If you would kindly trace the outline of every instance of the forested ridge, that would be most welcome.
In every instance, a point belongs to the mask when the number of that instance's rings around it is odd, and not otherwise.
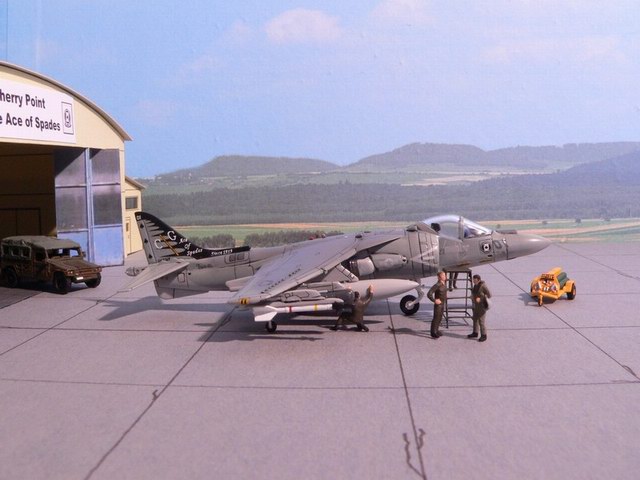
[[[382,221],[417,221],[433,215],[450,212],[478,219],[610,218],[640,216],[640,150],[611,159],[579,165],[558,173],[549,174],[509,175],[463,185],[406,186],[395,184],[300,184],[275,187],[223,188],[187,193],[148,195],[143,198],[144,209],[174,224],[224,224],[357,221],[375,220]]]

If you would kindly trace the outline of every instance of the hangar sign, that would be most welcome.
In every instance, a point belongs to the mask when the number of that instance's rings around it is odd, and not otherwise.
[[[8,80],[0,79],[0,137],[69,143],[76,143],[75,132],[74,103],[72,97],[56,91],[44,89],[37,86],[13,82]]]

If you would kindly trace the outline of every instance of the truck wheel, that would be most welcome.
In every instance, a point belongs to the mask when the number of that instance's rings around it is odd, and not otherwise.
[[[571,289],[571,291],[567,293],[567,298],[568,300],[572,300],[575,298],[576,294],[576,289],[575,284],[574,284]]]
[[[53,285],[56,292],[62,294],[67,294],[71,287],[71,282],[65,275],[60,272],[56,272],[53,279]]]
[[[99,273],[96,278],[85,282],[86,286],[90,288],[95,288],[100,285],[101,281],[101,276]]]
[[[13,268],[8,268],[4,270],[4,275],[6,283],[9,288],[15,288],[18,286],[19,282],[19,278],[16,272]]]

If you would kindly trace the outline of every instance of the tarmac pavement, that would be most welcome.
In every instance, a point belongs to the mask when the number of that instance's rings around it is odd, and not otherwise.
[[[402,316],[396,299],[372,302],[365,317],[370,333],[359,332],[352,326],[336,333],[328,329],[336,318],[303,316],[278,318],[278,333],[270,334],[246,312],[226,305],[226,292],[215,292],[166,302],[158,299],[152,286],[118,294],[129,278],[124,275],[125,267],[144,263],[144,255],[132,255],[123,267],[105,268],[102,284],[94,290],[80,286],[64,296],[32,286],[14,290],[0,289],[0,479],[242,479],[503,479],[633,479],[640,470],[640,297],[640,243],[592,244],[554,244],[537,255],[477,268],[494,294],[487,317],[488,341],[483,343],[465,338],[472,328],[463,319],[452,319],[442,338],[434,340],[427,334],[433,309],[427,301],[413,317]],[[577,298],[539,305],[528,296],[530,279],[554,266],[562,266],[577,285]]]

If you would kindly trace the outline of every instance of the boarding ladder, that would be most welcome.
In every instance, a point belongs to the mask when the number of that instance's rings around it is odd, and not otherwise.
[[[447,330],[449,327],[449,319],[462,319],[468,325],[467,320],[471,320],[472,325],[472,290],[473,286],[472,281],[472,273],[470,269],[466,268],[449,268],[445,270],[447,277],[447,286],[448,290],[444,313]]]

